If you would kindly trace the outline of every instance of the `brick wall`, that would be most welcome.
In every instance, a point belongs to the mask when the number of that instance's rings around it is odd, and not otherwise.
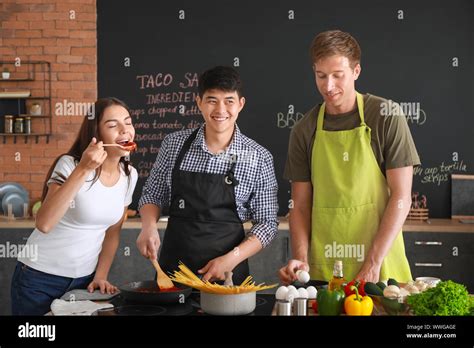
[[[97,97],[97,69],[96,0],[0,0],[0,60],[13,60],[18,57],[23,61],[30,60],[42,60],[51,62],[52,78],[52,134],[48,145],[44,137],[40,139],[37,145],[31,137],[26,145],[22,137],[14,145],[12,137],[8,137],[6,143],[0,142],[0,182],[15,181],[25,186],[29,191],[33,203],[40,197],[45,176],[55,157],[69,149],[83,119],[80,115],[72,116],[54,116],[55,104],[65,101],[81,103],[86,102],[94,102]],[[1,82],[0,88],[12,88],[17,83],[11,82]],[[35,91],[35,86],[24,82],[21,86]]]

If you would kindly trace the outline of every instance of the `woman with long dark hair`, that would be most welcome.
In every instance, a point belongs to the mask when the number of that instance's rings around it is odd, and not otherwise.
[[[129,151],[120,145],[134,140],[135,132],[127,106],[121,101],[115,98],[98,99],[90,115],[84,119],[77,138],[69,151],[55,160],[46,178],[42,198],[42,205],[36,216],[36,227],[29,238],[25,247],[29,250],[37,250],[36,255],[20,255],[12,280],[11,291],[13,315],[43,315],[49,311],[52,301],[72,289],[86,288],[91,292],[98,288],[103,293],[114,293],[117,288],[106,280],[119,243],[119,235],[137,180],[137,172],[130,164],[128,159]],[[102,146],[105,144],[116,144],[121,146]]]

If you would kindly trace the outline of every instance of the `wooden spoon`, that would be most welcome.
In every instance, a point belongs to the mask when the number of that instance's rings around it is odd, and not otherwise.
[[[174,287],[174,285],[170,278],[166,275],[159,265],[156,259],[152,259],[149,261],[151,261],[157,272],[157,281],[158,287],[162,290],[168,289]]]
[[[121,144],[103,144],[102,146],[106,147],[109,146],[116,147],[120,147],[125,150],[128,151],[132,152],[136,150],[137,148],[137,144],[133,142],[127,142],[129,143]]]
[[[122,145],[118,144],[103,144],[102,146],[106,147],[109,146],[113,146],[111,147],[115,146],[120,147],[124,147]]]

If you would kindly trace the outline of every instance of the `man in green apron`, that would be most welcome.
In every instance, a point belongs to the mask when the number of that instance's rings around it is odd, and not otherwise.
[[[412,278],[405,252],[401,230],[411,205],[411,194],[413,166],[421,164],[405,118],[399,104],[370,94],[360,94],[355,89],[355,83],[361,71],[360,60],[361,52],[358,43],[350,34],[335,30],[321,33],[315,37],[310,49],[317,87],[324,100],[324,104],[314,107],[291,131],[285,177],[291,181],[292,199],[292,208],[290,212],[290,227],[293,259],[279,273],[282,283],[292,283],[296,278],[295,272],[299,269],[309,270],[312,279],[331,280],[335,260],[343,260],[344,278],[349,281],[355,278],[373,282],[390,278],[405,282]]]

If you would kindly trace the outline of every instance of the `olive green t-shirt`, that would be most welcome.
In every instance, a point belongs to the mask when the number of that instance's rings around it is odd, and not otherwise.
[[[405,117],[398,103],[370,94],[363,95],[364,103],[364,115],[367,126],[371,128],[371,146],[378,164],[384,176],[387,169],[391,169],[420,165],[420,160]],[[292,181],[301,182],[311,181],[311,165],[312,151],[315,138],[318,114],[321,105],[317,105],[308,112],[293,128],[290,134],[289,146],[284,174],[285,179]],[[349,130],[360,126],[360,117],[357,108],[347,114],[331,115],[325,113],[323,129],[329,131]],[[389,110],[389,115],[385,112]]]

